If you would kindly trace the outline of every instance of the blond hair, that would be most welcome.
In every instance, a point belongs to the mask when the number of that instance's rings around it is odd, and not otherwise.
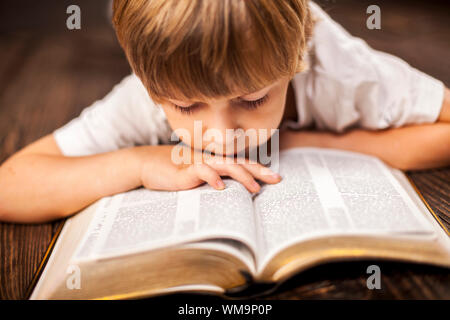
[[[118,39],[134,72],[141,79],[149,94],[157,103],[169,98],[186,100],[229,96],[238,93],[248,93],[256,91],[285,76],[292,76],[304,68],[303,60],[306,50],[306,43],[311,33],[312,21],[307,0],[114,0],[113,9],[113,22]]]

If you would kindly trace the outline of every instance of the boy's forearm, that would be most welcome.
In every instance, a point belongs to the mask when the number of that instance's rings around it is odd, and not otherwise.
[[[444,123],[433,123],[435,124],[417,125],[379,131],[354,130],[344,134],[338,135],[326,133],[327,137],[321,142],[327,147],[332,147],[352,151],[360,152],[376,156],[392,166],[404,170],[413,170],[435,168],[450,165],[450,124]]]
[[[363,153],[375,156],[392,166],[404,170],[415,170],[442,167],[450,165],[450,124],[438,122],[433,124],[419,125],[376,131],[372,131],[357,129],[341,134],[337,134],[328,132],[308,131],[285,131],[281,133],[280,140],[280,145],[281,149],[285,149],[304,146],[331,148],[339,149]]]
[[[315,137],[318,142],[327,146],[374,155],[380,158],[392,166],[405,170],[413,170],[435,168],[450,165],[450,90],[445,87],[443,103],[437,122],[430,124],[415,125],[406,127],[377,131],[355,130],[344,134],[338,135],[326,133],[321,137]]]
[[[140,169],[141,163],[140,154],[135,147],[107,153],[83,157],[68,157],[48,155],[30,154],[13,157],[0,166],[0,220],[20,222],[40,222],[62,217],[74,213],[100,198],[135,188],[140,185]]]

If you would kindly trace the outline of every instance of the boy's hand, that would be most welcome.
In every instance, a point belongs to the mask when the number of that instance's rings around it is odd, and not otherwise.
[[[191,160],[184,163],[178,164],[172,159],[172,152],[175,147],[180,148],[184,148],[179,146],[165,145],[161,146],[140,147],[142,164],[141,169],[141,180],[144,187],[155,190],[182,190],[194,188],[206,182],[214,188],[219,190],[225,188],[225,186],[220,176],[228,176],[239,182],[245,186],[249,192],[259,192],[260,186],[255,180],[255,178],[270,184],[277,183],[281,180],[280,176],[261,164],[246,159],[242,162],[223,157],[210,155],[206,156],[200,152],[194,151],[187,147],[182,151],[190,154]]]

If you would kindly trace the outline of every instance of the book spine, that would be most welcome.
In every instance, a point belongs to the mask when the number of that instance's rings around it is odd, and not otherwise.
[[[50,243],[42,259],[38,268],[34,274],[34,275],[31,282],[26,291],[25,295],[25,299],[29,300],[34,289],[40,276],[41,275],[46,264],[52,252],[56,242],[60,234],[62,229],[65,224],[66,220],[64,220],[64,221],[60,223],[55,233],[52,238]]]

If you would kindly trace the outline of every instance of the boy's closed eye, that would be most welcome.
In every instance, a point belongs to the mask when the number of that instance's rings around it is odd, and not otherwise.
[[[265,103],[269,100],[269,95],[270,91],[274,85],[271,85],[260,90],[249,94],[238,96],[229,100],[228,101],[231,106],[235,106],[241,108],[252,110],[257,108]],[[198,102],[192,103],[184,101],[172,99],[169,99],[170,104],[178,111],[184,114],[191,114],[196,111],[205,106],[208,103]],[[209,104],[214,106],[214,103]]]
[[[254,100],[248,100],[240,97],[231,101],[233,105],[247,109],[252,110],[250,109],[255,109],[260,106],[262,105],[268,100],[269,96],[270,95],[266,94],[260,98],[258,98]],[[183,104],[174,103],[172,102],[173,107],[178,111],[184,114],[191,114],[195,111],[202,107],[205,104],[199,103],[194,103],[189,105]]]

